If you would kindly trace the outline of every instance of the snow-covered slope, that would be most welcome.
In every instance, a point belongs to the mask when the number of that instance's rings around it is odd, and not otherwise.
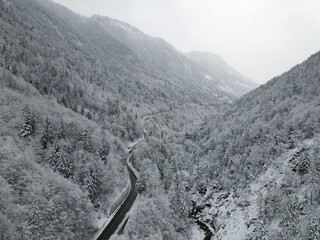
[[[144,33],[127,23],[106,17],[94,16],[90,19],[102,28],[115,39],[123,44],[135,53],[144,64],[147,69],[153,77],[162,81],[172,84],[178,88],[184,87],[184,92],[190,91],[193,89],[203,91],[204,93],[210,91],[213,96],[218,96],[223,97],[223,94],[235,97],[236,95],[231,91],[223,87],[215,77],[207,78],[207,72],[200,67],[186,56],[177,50],[171,45],[163,39],[152,37]]]
[[[123,190],[128,180],[124,159],[127,159],[126,143],[142,135],[141,117],[148,114],[172,110],[176,108],[186,109],[210,105],[213,109],[233,99],[229,94],[217,88],[215,84],[200,74],[200,68],[162,40],[150,38],[133,27],[115,20],[102,22],[98,19],[82,17],[49,0],[0,0],[0,182],[0,239],[89,239],[94,236],[96,219],[104,215],[111,204]],[[163,229],[170,228],[172,236],[182,236],[172,221],[174,213],[169,210],[167,196],[162,194],[163,201],[157,202],[157,206],[167,206],[168,212],[158,212],[153,221],[163,222]],[[121,30],[128,39],[120,37]],[[156,230],[160,224],[155,224]]]
[[[207,78],[208,77],[216,79],[222,87],[223,87],[228,91],[238,96],[243,95],[253,89],[259,85],[257,84],[236,71],[232,68],[219,56],[215,54],[208,52],[201,52],[193,51],[186,54],[189,58],[197,64],[206,71],[208,72]]]
[[[202,138],[200,145],[203,151],[196,154],[195,158],[198,163],[197,179],[195,186],[194,200],[198,210],[198,219],[210,224],[214,230],[214,239],[276,239],[316,239],[313,234],[320,234],[319,222],[320,204],[319,198],[320,164],[319,138],[320,128],[320,51],[302,63],[244,96],[223,114],[210,119],[199,129],[198,133]],[[206,195],[201,196],[205,191]]]

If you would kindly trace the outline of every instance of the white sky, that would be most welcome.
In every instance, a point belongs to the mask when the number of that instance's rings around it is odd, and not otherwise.
[[[163,38],[182,52],[186,52],[194,50],[212,52],[221,56],[230,65],[244,75],[259,83],[263,83],[289,69],[298,63],[303,61],[310,55],[320,50],[320,0],[53,0],[82,15],[89,16],[96,14],[108,16],[130,23],[149,35]]]

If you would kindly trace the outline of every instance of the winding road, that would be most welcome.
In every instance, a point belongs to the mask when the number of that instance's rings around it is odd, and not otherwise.
[[[110,238],[112,234],[114,234],[125,217],[126,213],[129,211],[135,200],[137,196],[136,188],[135,185],[137,178],[128,165],[128,170],[130,178],[131,184],[131,189],[126,199],[112,219],[106,227],[101,233],[97,239],[98,240],[106,240]]]
[[[119,227],[125,218],[127,214],[131,208],[137,196],[136,186],[136,182],[138,177],[138,173],[131,165],[129,161],[131,155],[136,146],[147,138],[147,134],[145,129],[143,128],[142,137],[136,141],[128,145],[128,150],[129,156],[127,162],[127,167],[129,174],[130,179],[131,187],[130,191],[126,198],[119,206],[114,212],[114,215],[109,218],[111,218],[110,222],[106,222],[100,230],[95,235],[92,240],[107,240],[118,230],[118,233],[122,233],[127,222],[128,217],[122,226],[119,231]],[[163,112],[155,114],[144,116],[142,120],[143,124],[148,118],[154,117],[155,115],[163,113]]]
[[[137,196],[136,185],[136,183],[138,175],[137,171],[132,167],[129,161],[132,152],[138,144],[145,140],[146,136],[146,133],[144,129],[143,131],[143,137],[138,140],[128,145],[128,150],[129,156],[127,162],[127,167],[130,179],[130,183],[131,187],[130,191],[125,200],[120,204],[119,208],[115,210],[115,213],[109,223],[105,226],[104,226],[97,232],[95,236],[92,240],[107,240],[115,233],[122,222],[131,208]],[[122,230],[123,232],[124,227],[123,225]]]
[[[92,240],[107,240],[118,230],[118,235],[122,233],[128,220],[128,217],[122,226],[119,231],[119,227],[125,218],[127,214],[131,208],[137,196],[136,187],[136,183],[138,175],[137,171],[133,168],[129,161],[131,155],[136,146],[147,138],[147,132],[143,127],[142,137],[134,142],[128,144],[128,150],[129,156],[127,162],[127,167],[129,174],[130,179],[131,187],[130,191],[126,198],[119,206],[114,212],[114,215],[109,218],[111,218],[110,222],[104,224],[95,235]],[[145,115],[142,119],[142,123],[158,114],[164,113],[165,112],[160,112],[155,114],[149,115]]]

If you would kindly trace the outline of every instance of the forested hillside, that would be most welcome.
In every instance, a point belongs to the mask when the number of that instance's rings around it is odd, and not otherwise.
[[[249,79],[245,77],[233,69],[227,64],[225,62],[221,57],[215,54],[207,52],[200,52],[194,51],[186,54],[187,56],[198,65],[206,71],[208,72],[207,78],[215,78],[218,83],[225,88],[225,90],[239,97],[247,93],[257,87],[258,85]]]
[[[222,91],[200,74],[200,69],[162,40],[149,38],[150,44],[162,42],[157,51],[169,52],[160,59],[169,63],[172,58],[187,66],[168,72],[157,69],[152,60],[108,30],[97,18],[88,19],[75,14],[63,7],[46,0],[0,0],[0,82],[1,86],[0,103],[0,141],[1,189],[0,232],[0,239],[89,239],[97,229],[96,219],[101,215],[106,215],[109,206],[124,188],[127,182],[125,162],[127,157],[126,143],[142,136],[142,119],[144,115],[177,109],[194,108],[210,105],[213,110],[225,102],[229,103],[234,97]],[[168,222],[166,226],[173,235],[177,227]],[[135,46],[143,45],[145,41],[135,42]],[[109,20],[115,24],[121,24],[115,20]]]
[[[170,204],[175,213],[175,223],[179,225],[181,232],[186,232],[188,237],[192,239],[191,223],[195,222],[205,230],[206,236],[213,239],[318,239],[320,232],[319,218],[320,204],[320,189],[318,183],[320,179],[319,159],[320,105],[319,89],[320,77],[320,53],[316,53],[304,62],[242,97],[233,104],[220,109],[209,117],[204,109],[197,108],[196,112],[177,110],[150,117],[145,125],[149,135],[148,141],[136,151],[133,159],[146,182],[141,195],[142,201],[159,198],[158,192],[167,193]],[[157,228],[149,228],[152,218],[146,217],[156,214],[153,210],[145,211],[136,208],[132,218],[128,222],[128,232],[123,236],[114,239],[137,239],[142,236],[150,236]],[[141,226],[149,226],[136,229],[136,221]],[[162,239],[157,234],[155,239]]]
[[[91,19],[107,31],[112,36],[135,52],[139,58],[143,60],[147,65],[153,76],[165,82],[169,82],[172,87],[176,90],[182,87],[183,94],[189,94],[189,92],[206,94],[208,90],[214,90],[214,96],[221,91],[233,96],[237,95],[229,92],[226,88],[227,82],[222,79],[218,79],[218,74],[212,74],[212,78],[208,78],[208,69],[203,69],[162,39],[151,37],[143,33],[138,29],[128,24],[106,17],[95,16]],[[247,89],[253,89],[252,86]]]
[[[307,60],[278,77],[276,77],[264,85],[244,96],[222,114],[206,120],[198,129],[199,141],[195,141],[196,145],[200,144],[202,148],[195,156],[198,165],[196,181],[200,183],[201,188],[195,194],[195,213],[201,219],[209,223],[215,231],[214,239],[318,239],[319,233],[319,219],[320,189],[318,184],[320,175],[319,163],[320,101],[320,53],[316,53]]]
[[[0,0],[0,239],[91,239],[106,216],[110,205],[125,188],[129,178],[126,166],[127,157],[139,173],[136,188],[139,192],[122,235],[114,234],[113,239],[199,239],[199,226],[209,239],[318,239],[320,234],[319,218],[320,190],[319,134],[320,130],[320,53],[313,54],[309,59],[244,96],[237,98],[255,87],[253,83],[227,66],[219,57],[186,56],[161,39],[150,37],[131,25],[106,17],[96,16],[89,18],[80,16],[61,6],[46,0]],[[142,141],[128,154],[127,145],[138,139]]]

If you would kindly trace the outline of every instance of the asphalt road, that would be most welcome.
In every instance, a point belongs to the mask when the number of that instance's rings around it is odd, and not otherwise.
[[[126,213],[129,211],[135,200],[137,196],[136,187],[135,185],[136,183],[137,178],[129,167],[127,167],[128,169],[129,174],[131,183],[131,190],[127,198],[121,206],[120,208],[113,218],[110,222],[97,239],[100,240],[106,240],[110,238],[115,232],[125,217]]]
[[[120,208],[106,227],[96,239],[97,240],[108,240],[116,231],[124,219],[126,215],[127,212],[129,211],[133,204],[137,196],[136,188],[136,184],[137,178],[128,165],[127,167],[131,183],[131,189],[126,199],[120,207]],[[131,155],[132,152],[138,144],[145,140],[146,136],[146,132],[144,129],[142,138],[137,141],[130,146],[128,146],[128,153]],[[125,223],[120,230],[120,232],[123,232],[126,223]],[[128,160],[129,162],[129,157]]]

